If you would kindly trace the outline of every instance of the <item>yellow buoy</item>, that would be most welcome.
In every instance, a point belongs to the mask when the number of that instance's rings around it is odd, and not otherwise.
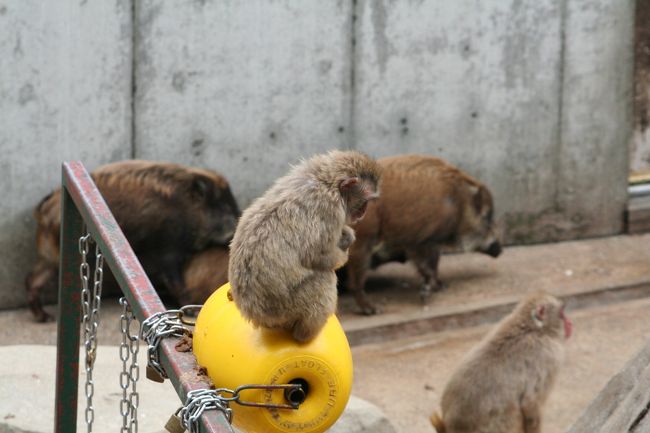
[[[337,318],[333,314],[317,337],[304,344],[297,343],[287,332],[254,327],[242,317],[234,302],[230,301],[227,294],[230,287],[227,283],[216,291],[207,301],[198,315],[193,338],[193,350],[199,365],[206,368],[208,375],[217,387],[233,389],[246,384],[261,384],[268,385],[296,383],[301,384],[307,393],[298,409],[273,409],[241,406],[234,403],[230,405],[233,411],[233,424],[242,431],[249,433],[286,433],[293,432],[318,433],[327,430],[338,418],[346,406],[351,391],[352,379],[352,356],[347,339]],[[282,390],[254,390],[243,390],[241,396],[244,401],[263,403],[286,404],[290,403]]]

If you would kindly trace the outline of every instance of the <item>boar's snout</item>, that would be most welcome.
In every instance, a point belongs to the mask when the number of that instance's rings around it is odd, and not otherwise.
[[[234,236],[234,231],[228,231],[226,232],[220,231],[212,235],[210,245],[228,246]]]
[[[489,245],[487,249],[483,251],[485,254],[490,255],[490,256],[495,258],[499,256],[502,252],[502,248],[500,242],[495,240]]]
[[[237,224],[237,218],[231,215],[224,215],[213,228],[213,231],[210,237],[211,239],[211,243],[221,245],[228,245],[232,239],[234,235]]]

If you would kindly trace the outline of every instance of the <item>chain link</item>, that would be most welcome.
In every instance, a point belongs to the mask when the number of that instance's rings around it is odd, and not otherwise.
[[[300,384],[289,384],[267,385],[248,384],[240,386],[233,390],[225,388],[211,389],[199,389],[188,392],[185,403],[175,414],[183,427],[193,433],[199,433],[198,420],[203,412],[207,410],[218,410],[224,413],[230,423],[232,419],[232,411],[229,406],[230,402],[234,402],[240,405],[276,409],[297,409],[305,396],[305,392]],[[169,378],[160,363],[159,347],[162,340],[167,337],[175,337],[179,338],[192,333],[185,325],[193,326],[196,322],[188,317],[196,316],[202,305],[188,305],[176,310],[169,310],[153,314],[142,322],[140,329],[140,338],[148,344],[148,365],[158,373],[161,378]],[[284,390],[286,398],[289,404],[262,403],[243,401],[240,394],[242,391],[251,389],[266,390]]]
[[[159,348],[162,339],[166,337],[181,337],[185,335],[190,335],[190,330],[184,325],[194,325],[193,321],[186,319],[190,312],[198,311],[202,306],[189,305],[176,310],[169,310],[153,314],[142,322],[141,329],[141,338],[148,344],[148,365],[152,368],[163,378],[169,378],[160,363]]]
[[[138,427],[137,412],[139,404],[139,395],[137,391],[137,383],[140,371],[137,359],[139,348],[139,332],[135,334],[131,334],[131,326],[135,317],[127,300],[123,296],[119,301],[123,308],[120,320],[120,325],[122,340],[120,347],[120,358],[122,362],[122,371],[120,375],[120,385],[122,389],[122,399],[120,405],[120,413],[123,419],[121,433],[138,433]]]
[[[281,404],[250,402],[241,400],[241,392],[245,390],[257,389],[266,390],[274,390],[295,391],[302,392],[302,387],[298,384],[281,384],[279,385],[242,385],[233,390],[227,388],[209,389],[198,389],[188,392],[184,406],[178,409],[175,415],[180,419],[181,425],[191,433],[199,433],[199,427],[198,421],[201,415],[207,410],[218,410],[222,412],[230,423],[232,423],[232,410],[229,406],[231,401],[244,406],[261,407],[275,409],[297,409],[300,403]],[[230,397],[224,396],[224,394],[230,394]]]
[[[81,296],[82,304],[82,322],[84,338],[86,382],[84,388],[86,399],[85,419],[88,433],[92,432],[94,417],[93,399],[94,391],[93,369],[97,353],[97,331],[99,326],[103,275],[103,256],[97,244],[95,246],[95,269],[92,280],[92,291],[89,287],[90,279],[90,266],[87,261],[90,245],[93,241],[85,226],[82,235],[79,239],[79,251],[81,256],[80,275],[82,290]]]
[[[228,401],[224,401],[216,392],[216,390],[204,389],[199,389],[188,392],[185,403],[177,412],[177,415],[180,419],[182,426],[191,433],[199,433],[199,429],[198,420],[205,410],[220,410],[224,415],[230,424],[232,421],[232,410],[228,406]]]

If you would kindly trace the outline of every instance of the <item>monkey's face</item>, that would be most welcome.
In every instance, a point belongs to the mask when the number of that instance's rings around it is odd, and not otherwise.
[[[366,212],[369,201],[379,198],[377,182],[373,179],[354,177],[350,177],[341,181],[339,187],[346,211],[346,219],[348,224],[353,224],[362,219]]]
[[[559,312],[559,316],[563,323],[564,327],[564,331],[565,337],[566,339],[571,338],[570,337],[572,333],[572,323],[570,319],[565,315],[564,309],[564,305],[562,305]]]

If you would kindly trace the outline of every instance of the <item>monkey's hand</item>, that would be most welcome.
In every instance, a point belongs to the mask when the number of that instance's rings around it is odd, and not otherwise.
[[[322,271],[332,271],[341,267],[347,262],[348,256],[347,249],[341,248],[341,245],[351,244],[355,237],[352,229],[342,224],[329,224],[326,218],[317,225],[316,230],[304,230],[292,240],[295,242],[295,250],[302,254],[301,262],[304,267],[311,270]]]
[[[521,407],[522,414],[524,427],[524,433],[540,433],[541,429],[540,414],[539,406],[534,399],[524,397]]]
[[[319,255],[313,256],[308,256],[303,259],[303,265],[307,268],[312,270],[327,271],[333,271],[345,265],[348,259],[348,252],[341,249],[335,244],[326,249],[320,251]]]
[[[334,266],[333,270],[336,270],[342,267],[347,263],[348,259],[348,253],[347,249],[345,250],[339,250],[344,254],[340,256],[339,261],[336,262]]]
[[[341,237],[339,241],[338,246],[342,251],[347,251],[352,244],[356,239],[354,230],[350,227],[346,225],[343,228]]]

